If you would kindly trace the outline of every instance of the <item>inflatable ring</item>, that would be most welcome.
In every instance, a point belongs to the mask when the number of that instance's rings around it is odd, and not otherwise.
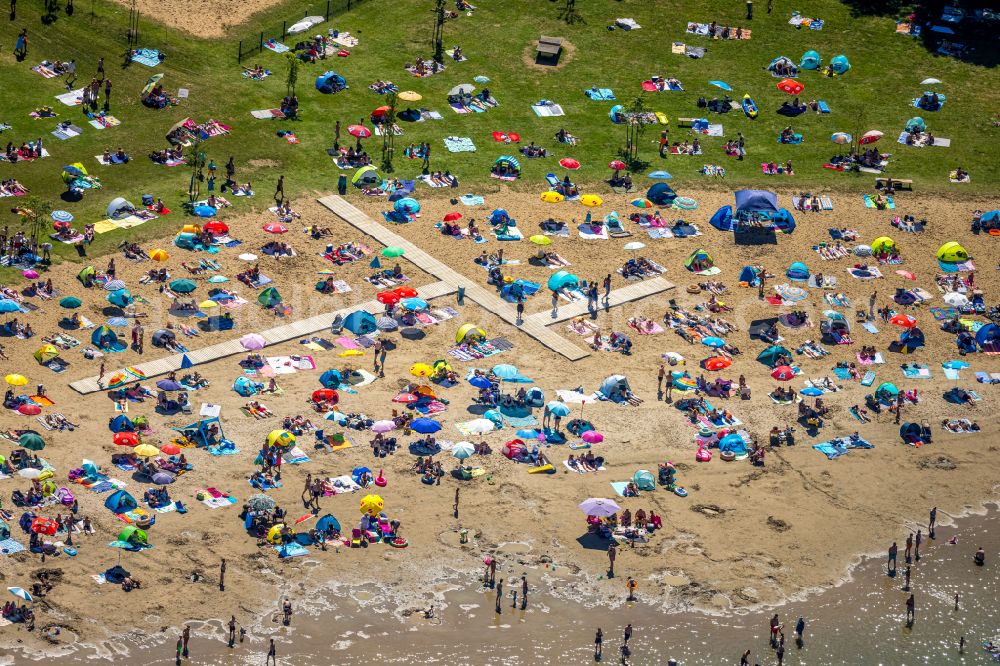
[[[697,285],[695,284],[691,284],[686,288],[687,292],[688,293],[693,294],[697,294],[701,292],[701,288]]]
[[[994,236],[1000,236],[1000,229],[990,229],[988,232],[989,235]]]
[[[724,461],[729,462],[735,460],[736,456],[735,452],[729,451],[720,452],[720,458]]]
[[[408,547],[408,541],[401,537],[396,537],[388,542],[391,547],[402,549]]]
[[[681,497],[685,497],[689,494],[688,493],[685,488],[680,487],[676,487],[673,492],[678,496]]]

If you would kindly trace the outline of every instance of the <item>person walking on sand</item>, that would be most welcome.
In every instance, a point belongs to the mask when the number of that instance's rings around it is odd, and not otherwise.
[[[604,279],[603,283],[604,293],[605,291],[604,297],[605,305],[608,305],[612,287],[612,277],[609,272]]]
[[[657,391],[658,397],[662,396],[662,392],[663,382],[666,374],[665,365],[662,361],[659,365],[657,379],[658,383],[658,387]]]
[[[455,491],[455,495],[453,511],[454,517],[458,519],[459,513],[459,509],[460,489],[456,487]]]
[[[877,290],[874,290],[871,294],[869,298],[869,309],[868,320],[874,320],[875,307],[877,300]]]
[[[919,551],[923,538],[921,529],[918,529],[915,540],[914,545],[914,556],[915,560],[919,562],[920,558],[920,553]]]
[[[225,558],[222,558],[220,564],[219,587],[219,591],[225,591],[225,575],[227,566],[227,562]]]
[[[616,557],[616,545],[614,541],[609,544],[607,553],[609,561],[609,568],[608,577],[613,579],[614,575],[614,565]]]
[[[276,647],[275,642],[273,638],[270,638],[269,646],[266,658],[265,665],[266,666],[272,662],[275,666],[277,665],[276,652]]]
[[[307,476],[305,480],[303,490],[301,494],[301,498],[306,499],[311,496],[312,484],[312,477],[311,473],[307,473]]]
[[[502,612],[501,605],[501,601],[503,594],[503,579],[501,579],[496,583],[496,588],[495,609],[498,614]]]
[[[595,660],[599,660],[602,656],[603,638],[603,633],[601,628],[599,627],[596,632],[594,640],[595,651],[594,654]]]
[[[915,620],[915,599],[914,594],[911,593],[906,602],[906,619],[908,624],[912,624]]]
[[[937,513],[937,507],[935,506],[930,510],[929,519],[928,530],[928,534],[931,539],[935,538],[936,517]]]
[[[275,201],[279,203],[283,202],[284,198],[284,179],[283,175],[279,175],[276,185],[276,189],[274,197]]]
[[[388,350],[387,346],[384,344],[382,344],[378,352],[379,366],[379,377],[385,377],[385,363]]]
[[[553,291],[551,299],[552,308],[551,317],[554,319],[558,317],[559,296],[558,292]]]
[[[895,576],[897,555],[898,550],[897,543],[893,542],[889,549],[888,554],[888,574],[891,576]]]

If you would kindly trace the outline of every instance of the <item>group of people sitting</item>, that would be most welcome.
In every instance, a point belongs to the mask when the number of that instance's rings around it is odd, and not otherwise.
[[[337,265],[341,265],[358,260],[365,256],[365,252],[361,248],[358,243],[353,241],[335,246],[332,244],[328,244],[325,249],[323,256]],[[332,231],[328,228],[319,230],[314,225],[312,233],[314,238],[318,238],[317,233],[323,236],[328,235],[332,235]]]
[[[578,143],[578,139],[574,136],[566,131],[565,128],[560,128],[555,135],[555,139],[560,143],[564,144],[575,145]]]
[[[291,246],[284,242],[275,240],[264,244],[261,248],[261,251],[277,258],[285,256],[296,256]]]
[[[444,69],[444,65],[436,60],[432,59],[426,60],[418,56],[414,63],[405,63],[404,68],[412,73],[416,76],[421,77],[435,74]]]
[[[371,158],[366,151],[349,146],[340,150],[341,159],[337,161],[346,161],[346,164],[351,167],[359,167],[366,166],[371,164]]]
[[[433,461],[433,456],[429,456],[425,458],[418,457],[412,468],[415,473],[421,475],[421,481],[427,485],[436,484],[440,485],[440,479],[444,477],[445,473],[441,461]]]
[[[632,190],[633,186],[631,175],[626,172],[622,176],[622,172],[616,171],[609,181],[610,186],[613,188],[623,188],[627,191]],[[697,138],[693,141],[697,142]]]
[[[280,109],[286,118],[298,118],[299,103],[296,95],[288,95],[283,98],[279,106]]]
[[[459,186],[459,182],[458,178],[450,173],[447,169],[445,172],[438,171],[427,174],[427,178],[436,186],[441,187],[450,187],[455,188]]]
[[[177,163],[184,160],[183,149],[180,145],[165,149],[151,152],[149,156],[151,160],[155,163],[164,165]]]
[[[547,157],[549,153],[545,148],[535,145],[532,141],[526,146],[522,147],[520,151],[525,157],[532,158],[538,158]]]
[[[626,278],[633,277],[645,277],[655,274],[659,274],[660,270],[652,264],[649,260],[644,257],[628,259],[623,265],[621,271],[622,276]]]
[[[9,162],[15,162],[19,160],[30,160],[42,157],[42,142],[40,138],[36,141],[23,143],[20,147],[16,147],[12,142],[8,142],[4,151],[4,159]]]
[[[782,143],[797,143],[797,136],[792,127],[793,126],[787,126],[783,128],[779,136],[779,141]]]
[[[779,402],[792,402],[796,400],[797,396],[797,392],[791,388],[786,388],[782,386],[778,386],[771,394],[772,397]]]
[[[803,113],[810,108],[810,106],[800,101],[798,97],[796,97],[790,102],[786,100],[779,107],[778,112],[780,115],[791,116],[795,116]],[[818,109],[819,107],[817,102],[815,109]]]
[[[457,237],[462,237],[467,234],[470,238],[475,239],[481,238],[480,231],[473,217],[469,222],[467,229],[463,230],[460,224],[448,222],[444,222],[441,227],[441,233],[446,236]]]
[[[586,454],[582,454],[578,457],[574,457],[574,455],[570,453],[567,463],[571,469],[584,472],[594,472],[599,470],[604,464],[604,458],[599,456],[595,456],[592,451],[588,451]]]

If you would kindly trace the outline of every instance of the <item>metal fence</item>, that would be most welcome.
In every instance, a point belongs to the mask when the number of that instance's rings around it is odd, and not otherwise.
[[[311,16],[321,16],[328,22],[332,16],[338,16],[365,2],[367,0],[323,0],[305,11],[301,18],[283,21],[280,26],[276,25],[267,29],[262,30],[256,35],[239,41],[238,48],[238,62],[251,55],[261,53],[265,47],[265,44],[271,41],[283,42],[288,35],[288,28],[305,18]]]

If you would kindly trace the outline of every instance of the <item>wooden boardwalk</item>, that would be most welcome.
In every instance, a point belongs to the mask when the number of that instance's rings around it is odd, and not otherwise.
[[[352,312],[359,310],[366,310],[373,313],[381,313],[385,306],[373,300],[258,332],[271,345],[302,338],[323,331],[328,331],[331,324],[338,315],[345,317]],[[246,353],[237,338],[184,353],[177,353],[158,359],[133,365],[148,377],[152,377],[180,370],[182,359],[186,355],[193,364],[198,365],[234,355]],[[420,296],[425,299],[431,299],[455,293],[457,288],[452,284],[444,282],[435,282],[419,289]],[[82,394],[87,394],[107,390],[97,382],[97,375],[71,383],[70,387]],[[107,378],[123,370],[120,369],[105,373]]]
[[[520,329],[546,347],[573,361],[584,358],[591,353],[549,329],[547,325],[564,321],[587,312],[586,302],[569,304],[560,308],[556,319],[547,312],[538,313],[527,317],[518,325],[515,307],[502,299],[494,292],[482,287],[438,260],[411,242],[371,218],[339,196],[332,195],[319,199],[319,203],[363,233],[372,237],[384,245],[402,247],[407,260],[437,279],[464,289],[465,296],[487,310]],[[675,286],[660,277],[612,291],[609,300],[609,308],[618,305],[671,289]]]

